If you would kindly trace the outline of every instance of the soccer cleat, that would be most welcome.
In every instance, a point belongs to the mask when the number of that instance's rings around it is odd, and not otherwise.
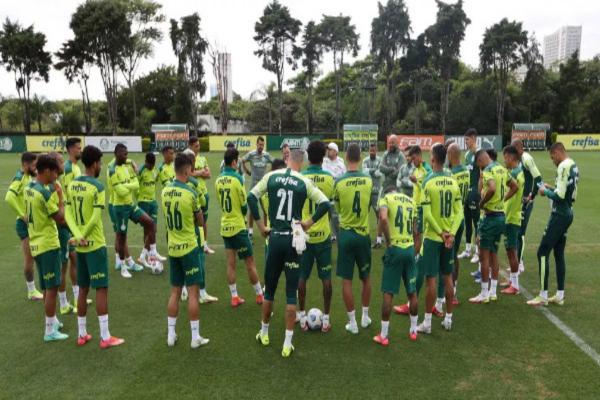
[[[332,324],[323,322],[321,329],[322,334],[323,333],[326,333],[330,331],[331,329],[331,325]]]
[[[436,306],[434,305],[431,311],[432,314],[438,317],[444,317],[445,314],[444,314],[443,310],[438,310]]]
[[[518,291],[520,290],[515,288],[511,285],[501,291],[502,294],[511,295],[517,295],[521,292]]]
[[[471,257],[470,261],[472,264],[476,264],[479,263],[479,258],[478,254],[474,254],[472,258]]]
[[[361,326],[362,328],[366,328],[370,326],[372,322],[372,321],[368,316],[366,317],[363,316],[361,320]]]
[[[204,304],[213,303],[218,301],[218,298],[210,295],[207,293],[206,295],[202,296],[199,297],[199,302],[200,304]]]
[[[452,322],[453,321],[444,319],[441,323],[442,327],[447,331],[450,331],[452,328]]]
[[[167,258],[161,255],[157,252],[156,252],[155,256],[160,262],[164,262],[167,261]]]
[[[28,292],[27,296],[29,300],[38,301],[43,299],[44,298],[42,293],[36,289],[28,291]]]
[[[387,337],[383,337],[380,335],[378,335],[373,337],[373,341],[385,347],[389,345],[389,340]]]
[[[78,336],[77,342],[77,346],[83,346],[89,342],[92,338],[93,337],[89,334],[84,335],[86,336]]]
[[[403,305],[395,306],[394,305],[393,309],[396,314],[404,315],[408,315],[410,310],[409,309],[409,305],[407,304],[401,304]]]
[[[46,342],[59,341],[68,339],[69,335],[60,332],[56,329],[55,329],[49,334],[45,334],[44,337],[44,341]]]
[[[284,346],[281,353],[282,357],[287,358],[291,356],[295,349],[293,345],[289,345],[291,346]]]
[[[455,296],[454,295],[452,302],[453,306],[454,304],[455,306],[460,305],[460,303],[457,297]]]
[[[262,294],[258,294],[257,296],[256,294],[256,298],[255,300],[257,305],[262,305],[264,301],[264,295]]]
[[[431,334],[431,325],[426,325],[425,322],[423,322],[417,326],[417,332],[420,333]]]
[[[186,287],[184,287],[182,288],[181,297],[181,301],[187,301],[188,297],[188,292]]]
[[[122,277],[126,279],[128,279],[132,278],[132,276],[128,269],[128,268],[123,266],[120,271]]]
[[[475,278],[475,277],[480,276],[481,273],[480,270],[476,270],[472,272],[471,271],[470,275]]]
[[[307,324],[308,319],[306,315],[305,315],[301,317],[300,322],[300,327],[303,331],[307,331],[309,330],[308,323]]]
[[[384,245],[380,242],[376,242],[372,244],[372,249],[377,249],[382,247]]]
[[[110,336],[108,340],[101,339],[100,344],[101,349],[107,349],[111,347],[115,347],[121,345],[125,343],[124,339],[112,336]]]
[[[463,259],[471,257],[471,255],[470,251],[466,250],[465,250],[457,256],[459,259]]]
[[[264,346],[268,346],[269,344],[270,343],[268,334],[265,335],[264,336],[260,330],[256,336],[256,341]]]
[[[140,265],[146,268],[152,268],[152,267],[149,261],[146,257],[142,257],[142,255],[141,254],[139,258],[138,256],[137,263]]]
[[[555,295],[551,297],[549,297],[547,302],[550,304],[554,304],[556,305],[563,306],[564,304],[564,298],[561,299],[557,296],[559,295]]]
[[[489,303],[490,299],[489,296],[485,296],[484,298],[481,293],[476,296],[469,299],[469,302],[473,304],[485,304]]]
[[[352,324],[348,323],[345,326],[346,331],[352,334],[358,334],[358,328],[356,325],[352,326]]]
[[[235,308],[245,303],[245,300],[242,298],[238,296],[234,296],[231,300],[231,305],[234,309]]]
[[[409,339],[412,341],[417,341],[417,337],[418,337],[417,331],[413,331],[409,332]]]
[[[215,251],[212,249],[206,244],[204,246],[204,252],[207,254],[215,254]]]
[[[167,339],[167,343],[168,347],[174,347],[178,339],[177,335],[173,335],[173,336],[168,335]]]
[[[144,268],[143,266],[138,264],[134,262],[130,265],[128,265],[128,269],[133,271],[136,272],[140,272],[144,270]]]
[[[534,298],[528,301],[527,302],[528,305],[533,306],[547,306],[548,304],[548,300],[538,295]]]
[[[60,308],[60,313],[61,315],[70,314],[71,312],[75,312],[76,314],[76,308],[70,304],[65,305],[67,306],[61,307]]]
[[[489,300],[491,301],[495,301],[494,302],[498,300],[497,294],[490,294],[489,296]]]
[[[191,341],[191,348],[194,349],[198,348],[205,345],[209,343],[210,339],[206,338],[200,336],[199,338]]]

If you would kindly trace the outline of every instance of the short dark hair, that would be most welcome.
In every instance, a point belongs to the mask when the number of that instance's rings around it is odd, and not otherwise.
[[[475,159],[476,161],[480,158],[483,153],[484,155],[484,153],[489,155],[489,154],[485,149],[482,149],[478,150],[475,154]]]
[[[263,143],[265,140],[263,136],[258,136],[257,141],[257,143],[262,141]]]
[[[228,149],[230,148],[234,148],[234,149],[236,148],[236,144],[233,142],[232,141],[228,141],[226,144],[226,148]]]
[[[281,159],[277,159],[274,159],[272,163],[271,170],[275,170],[285,168],[286,166],[286,162]]]
[[[170,145],[164,145],[161,151],[162,155],[163,154],[170,150],[174,150],[174,147]]]
[[[552,144],[549,150],[551,152],[558,151],[565,152],[566,150],[562,142],[557,142],[553,144]]]
[[[443,164],[444,163],[446,159],[446,155],[447,151],[444,145],[437,143],[439,144],[435,144],[431,149],[431,152],[434,159],[441,164]]]
[[[370,145],[370,147],[376,147],[377,149],[377,143],[375,142],[371,142]]]
[[[347,147],[346,152],[347,157],[350,162],[359,162],[361,157],[361,151],[359,145],[356,143],[352,143]]]
[[[199,141],[199,138],[196,136],[190,136],[188,141],[189,145],[195,144],[195,143]]]
[[[152,165],[156,163],[156,157],[154,153],[152,152],[147,152],[145,156],[145,162]]]
[[[326,146],[324,142],[320,140],[314,140],[309,143],[307,149],[308,159],[311,164],[322,164],[324,158],[326,153]]]
[[[127,146],[125,144],[121,143],[117,143],[115,146],[114,151],[115,156],[119,150],[123,149],[127,150]]]
[[[190,158],[187,154],[182,153],[178,153],[175,158],[174,165],[174,166],[176,173],[181,173],[187,166],[191,167],[193,166],[192,162]]]
[[[102,151],[99,148],[92,145],[88,145],[83,148],[81,160],[85,167],[91,167],[93,164],[101,159],[103,155]]]
[[[40,173],[46,170],[57,171],[59,170],[59,165],[57,159],[49,154],[41,154],[37,159],[37,164],[36,168],[39,174]]]
[[[408,152],[409,156],[418,155],[422,154],[422,151],[420,147],[421,146],[415,145],[412,146],[411,145]]]
[[[288,143],[284,143],[281,145],[281,149],[288,147],[286,148],[289,148],[290,147]]]
[[[35,153],[31,152],[23,152],[21,156],[21,163],[23,164],[32,162],[36,160],[37,156]]]
[[[465,132],[464,136],[473,137],[477,137],[478,135],[477,130],[474,128],[470,128]]]
[[[486,150],[486,151],[492,160],[495,161],[497,160],[497,153],[495,149],[491,148],[487,149]]]
[[[224,156],[224,164],[227,166],[231,166],[233,162],[239,158],[239,151],[235,148],[230,148],[225,151]]]
[[[65,145],[66,149],[68,150],[75,145],[81,143],[81,138],[75,137],[71,137],[66,140]]]
[[[515,146],[511,145],[508,145],[503,148],[503,153],[504,155],[509,154],[517,158],[519,157],[518,152]]]

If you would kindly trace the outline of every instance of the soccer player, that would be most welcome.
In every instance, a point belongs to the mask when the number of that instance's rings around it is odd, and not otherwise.
[[[418,306],[416,292],[416,274],[413,242],[414,244],[413,233],[414,219],[416,215],[416,208],[413,199],[404,194],[397,192],[396,186],[390,186],[379,202],[380,215],[379,224],[386,240],[387,248],[383,258],[383,269],[381,289],[383,293],[381,332],[372,339],[376,342],[386,347],[389,343],[388,333],[389,329],[389,321],[392,308],[393,295],[398,295],[401,281],[403,281],[407,294],[410,306],[410,323],[409,338],[414,341],[417,337]]]
[[[519,283],[518,279],[519,271],[519,262],[517,253],[519,232],[522,219],[522,202],[525,178],[524,174],[519,162],[519,156],[517,148],[509,144],[503,150],[505,165],[512,178],[517,184],[516,193],[510,196],[508,192],[504,197],[508,198],[505,202],[506,223],[505,228],[505,246],[510,267],[510,282],[509,286],[500,292],[504,294],[514,295],[519,294]]]
[[[459,254],[458,258],[462,259],[472,257],[470,262],[475,264],[479,262],[479,256],[476,242],[477,232],[477,228],[479,224],[480,212],[479,208],[480,196],[478,187],[480,175],[480,171],[475,160],[475,155],[478,150],[477,145],[477,131],[473,128],[469,128],[464,135],[465,143],[467,150],[465,154],[465,164],[470,174],[470,185],[468,199],[464,208],[465,222],[465,232],[466,246],[465,251]]]
[[[133,197],[133,193],[139,189],[139,182],[136,175],[131,175],[130,169],[126,163],[128,154],[127,147],[120,143],[115,146],[114,152],[115,156],[115,165],[109,166],[108,177],[109,184],[112,186],[113,194],[113,214],[116,231],[116,240],[115,245],[120,261],[121,276],[125,278],[130,278],[132,277],[128,270],[131,266],[136,271],[144,268],[134,263],[132,259],[130,263],[126,263],[127,231],[129,219],[142,225],[144,230],[144,246],[150,250],[150,257],[156,257],[156,251],[149,246],[156,243],[155,238],[156,228],[154,222],[147,214],[134,204]]]
[[[140,169],[138,173],[139,190],[137,195],[138,207],[148,215],[154,223],[155,229],[155,240],[156,238],[156,232],[158,209],[158,204],[156,200],[156,183],[159,178],[156,166],[156,157],[153,152],[148,152],[145,156],[145,163]],[[151,243],[148,248],[144,245],[138,261],[143,266],[149,268],[157,261],[163,262],[167,259],[158,253],[156,243]]]
[[[265,140],[262,136],[258,136],[256,144],[257,146],[256,150],[250,151],[242,158],[241,165],[244,172],[252,178],[251,183],[251,188],[255,186],[265,175],[268,164],[272,164],[273,159],[268,152],[264,151],[265,145]],[[251,239],[252,238],[253,232],[253,221],[251,213],[248,213],[248,233]],[[248,169],[247,164],[249,162],[252,169]]]
[[[163,161],[158,169],[158,180],[161,184],[164,189],[167,185],[174,180],[175,176],[174,164],[175,152],[173,146],[164,146],[161,152],[163,157]]]
[[[205,187],[203,191],[205,192],[206,202],[202,209],[204,225],[202,226],[204,239],[204,244],[203,249],[205,253],[210,254],[216,253],[209,247],[208,242],[207,228],[209,200],[208,190],[206,188],[206,180],[211,179],[211,174],[206,157],[200,155],[200,143],[197,136],[193,136],[189,138],[189,148],[194,152],[195,158],[195,164],[192,176],[198,179],[200,185]]]
[[[537,252],[540,277],[540,294],[528,302],[529,305],[536,306],[551,304],[564,305],[564,295],[566,266],[564,254],[568,229],[573,221],[573,211],[572,207],[577,197],[577,189],[579,177],[579,170],[574,160],[569,157],[563,144],[558,142],[550,146],[550,157],[557,168],[555,188],[542,182],[539,186],[539,194],[552,200],[552,211]],[[548,299],[549,255],[553,250],[556,267],[557,283],[557,293]]]
[[[64,207],[62,190],[59,185],[54,186],[57,194],[55,199],[47,187],[58,180],[59,166],[55,158],[46,154],[38,156],[37,163],[37,178],[29,183],[24,191],[25,207],[25,218],[27,222],[30,249],[38,270],[41,288],[44,293],[45,329],[44,341],[47,342],[67,339],[69,336],[59,331],[62,325],[56,317],[56,303],[57,291],[61,281],[61,269],[60,244],[57,227],[57,223],[64,223]]]
[[[210,340],[200,335],[199,314],[199,284],[202,279],[202,269],[200,265],[200,252],[195,227],[204,224],[196,193],[187,184],[193,166],[191,158],[184,154],[178,154],[174,160],[176,179],[165,187],[162,191],[161,204],[168,231],[168,252],[170,267],[170,274],[171,292],[168,304],[168,325],[167,346],[174,346],[177,340],[176,329],[176,323],[179,310],[179,302],[183,285],[187,287],[189,295],[188,310],[192,336],[191,345],[193,349],[207,344]]]
[[[100,175],[102,154],[101,150],[93,146],[86,146],[83,150],[81,159],[85,167],[85,174],[77,177],[69,183],[66,205],[65,218],[73,236],[71,242],[76,245],[77,265],[78,270],[77,281],[80,288],[77,306],[78,322],[78,346],[83,346],[92,339],[86,328],[87,298],[90,287],[96,290],[96,310],[98,317],[100,329],[100,348],[105,349],[123,344],[123,339],[110,335],[108,317],[108,258],[102,220],[102,214],[105,204],[105,196],[104,185],[97,179]]]
[[[5,199],[8,204],[16,214],[16,233],[20,240],[24,259],[24,274],[26,282],[27,292],[27,296],[29,300],[42,300],[43,296],[41,292],[36,289],[34,278],[34,260],[30,248],[30,242],[27,225],[27,219],[25,210],[24,191],[31,181],[35,179],[36,173],[36,165],[37,157],[34,153],[28,152],[24,152],[21,156],[21,168],[16,174],[9,186]]]
[[[542,181],[542,176],[531,154],[525,151],[522,140],[516,140],[511,143],[517,150],[525,180],[524,184],[522,204],[522,217],[518,239],[518,248],[519,272],[524,271],[524,265],[523,261],[525,237],[528,225],[529,219],[533,210],[534,200],[537,194],[539,185]]]
[[[218,197],[221,210],[221,235],[224,239],[227,267],[227,276],[231,297],[231,307],[237,307],[246,301],[238,295],[236,281],[236,256],[245,262],[250,282],[255,291],[257,305],[262,304],[264,299],[262,288],[257,274],[252,245],[245,223],[245,216],[247,212],[247,201],[242,178],[237,172],[239,153],[237,149],[228,149],[224,155],[225,168],[215,182],[215,191]]]
[[[372,323],[368,313],[371,294],[370,270],[371,266],[371,252],[369,232],[369,212],[372,189],[372,182],[369,176],[359,171],[360,157],[360,147],[356,144],[349,144],[346,153],[346,160],[348,164],[348,172],[337,179],[334,188],[334,202],[340,217],[340,230],[336,274],[343,279],[342,288],[343,297],[349,321],[345,327],[347,331],[353,334],[358,334],[352,286],[355,264],[358,268],[362,287],[361,297],[362,309],[361,327],[366,328]]]
[[[281,147],[282,155],[282,159],[285,163],[287,166],[290,157],[290,153],[291,151],[288,143],[283,143]]]
[[[262,312],[261,329],[256,336],[256,340],[264,346],[270,344],[268,332],[275,293],[281,273],[285,273],[286,281],[286,324],[285,339],[282,351],[282,357],[289,357],[295,349],[292,344],[293,332],[296,316],[296,294],[300,274],[299,253],[303,241],[298,242],[292,233],[298,229],[298,223],[301,219],[303,205],[307,199],[311,201],[316,205],[314,213],[310,219],[299,222],[303,230],[307,230],[322,217],[327,213],[330,205],[327,198],[311,181],[300,174],[304,158],[304,151],[296,149],[291,152],[288,162],[288,168],[269,172],[250,192],[248,199],[248,204],[258,228],[263,236],[269,235],[269,244],[266,258],[265,273],[265,291]],[[268,212],[270,228],[266,228],[260,219],[259,200],[267,192],[269,205]]]
[[[414,184],[410,178],[413,174],[414,170],[414,166],[412,163],[412,159],[410,156],[410,151],[413,146],[408,146],[404,151],[406,161],[400,168],[397,179],[396,186],[399,192],[403,193],[412,198],[413,198],[413,190]]]
[[[382,190],[382,181],[383,175],[379,170],[381,162],[381,157],[377,156],[377,143],[371,143],[369,147],[369,156],[365,157],[362,163],[362,171],[371,177],[373,185],[371,196],[371,207],[375,214],[377,219],[379,219],[378,206],[379,197]],[[382,233],[379,229],[379,224],[378,226],[377,237],[375,242],[372,247],[377,249],[383,245]]]
[[[298,289],[300,326],[304,331],[308,330],[306,311],[306,284],[311,274],[314,262],[316,263],[318,276],[322,282],[324,307],[323,312],[322,332],[327,332],[331,329],[330,314],[332,291],[331,273],[332,265],[332,250],[330,221],[327,215],[314,224],[307,232],[308,236],[307,247],[301,257],[301,271]],[[302,173],[306,178],[310,179],[319,190],[330,200],[333,196],[334,178],[330,173],[322,169],[322,164],[326,151],[325,145],[322,141],[316,140],[310,143],[307,149],[310,166]],[[311,200],[307,200],[304,205],[302,215],[303,219],[308,219],[314,211],[315,205]]]
[[[486,303],[497,300],[497,284],[499,269],[497,255],[498,245],[505,228],[505,212],[504,203],[507,199],[505,195],[507,185],[513,195],[516,191],[517,183],[511,178],[506,169],[491,158],[487,150],[480,149],[475,155],[476,162],[481,171],[482,179],[482,185],[479,208],[483,210],[484,216],[480,223],[478,232],[479,240],[479,259],[481,270],[481,291],[477,296],[470,298],[469,302],[476,304]]]

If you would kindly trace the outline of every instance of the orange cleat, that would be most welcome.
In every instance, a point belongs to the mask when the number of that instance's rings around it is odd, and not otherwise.
[[[84,335],[86,336],[78,336],[77,343],[78,346],[82,346],[84,345],[92,339],[92,336],[89,334]]]
[[[520,293],[518,289],[514,288],[512,285],[506,288],[501,291],[502,294],[513,295],[517,295]]]
[[[231,299],[231,306],[235,308],[245,303],[245,300],[242,298],[238,296],[236,296]]]
[[[264,301],[264,295],[262,294],[258,294],[260,295],[256,295],[256,304],[261,305]]]
[[[389,345],[389,340],[386,336],[386,338],[384,338],[380,335],[376,335],[378,336],[373,337],[373,341],[385,347]]]
[[[444,312],[439,310],[434,306],[432,309],[431,313],[436,316],[442,318],[440,317],[444,317]]]
[[[459,305],[460,305],[460,303],[457,297],[453,297],[452,304],[456,306]]]
[[[401,304],[403,305],[395,306],[394,305],[393,309],[396,314],[404,315],[408,315],[409,313],[409,308],[408,304]]]
[[[111,347],[115,347],[123,344],[125,341],[124,339],[112,336],[109,339],[100,341],[100,347],[103,349],[107,349]]]
[[[412,341],[417,341],[417,331],[413,331],[415,332],[410,332],[409,335],[409,339]]]

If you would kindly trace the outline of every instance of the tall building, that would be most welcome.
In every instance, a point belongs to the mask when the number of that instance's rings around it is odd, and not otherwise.
[[[553,33],[544,37],[544,67],[547,69],[557,68],[560,64],[564,62],[575,52],[580,52],[582,28],[581,26],[563,26]]]
[[[231,103],[233,100],[232,76],[231,53],[218,53],[218,64],[220,68],[219,74],[221,82],[220,81],[221,86],[226,94],[227,102]]]

